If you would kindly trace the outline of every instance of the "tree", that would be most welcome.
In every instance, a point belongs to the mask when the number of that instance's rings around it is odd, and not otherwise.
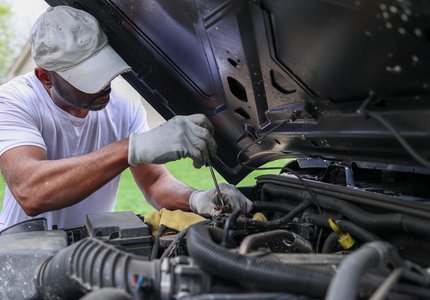
[[[7,2],[0,0],[0,78],[2,77],[9,67],[12,60],[13,54],[10,44],[12,37],[12,33],[9,25],[11,17],[11,9]]]

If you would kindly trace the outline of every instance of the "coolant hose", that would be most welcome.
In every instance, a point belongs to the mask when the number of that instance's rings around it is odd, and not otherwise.
[[[330,253],[335,251],[338,243],[339,236],[337,233],[333,232],[329,234],[324,243],[322,248],[321,253]]]
[[[282,264],[277,261],[271,260],[265,257],[247,256],[232,252],[214,242],[213,237],[218,238],[220,229],[216,228],[212,228],[202,225],[190,227],[187,236],[187,248],[190,255],[198,265],[209,273],[218,276],[222,278],[249,285],[255,288],[259,288],[263,290],[278,291],[285,291],[298,294],[304,294],[317,297],[322,297],[325,293],[329,284],[332,274],[330,271],[311,268],[306,266]]]
[[[430,221],[421,217],[417,217],[406,214],[396,213],[378,214],[369,212],[350,202],[332,197],[319,194],[316,194],[316,199],[319,205],[324,208],[338,212],[356,224],[371,230],[401,230],[404,232],[427,236],[430,236]],[[294,199],[300,201],[311,201],[313,200],[307,191],[302,190],[286,189],[284,187],[273,184],[266,184],[265,189],[271,194],[273,198],[290,199]]]
[[[281,218],[269,221],[264,221],[249,220],[238,222],[247,227],[253,227],[269,229],[276,229],[280,226],[288,223],[294,219],[298,215],[304,211],[311,206],[311,201],[305,200],[298,205],[290,209],[281,203],[277,203],[263,202],[257,201],[254,203],[253,212],[267,210],[265,209],[284,212],[287,213]]]
[[[381,238],[369,231],[351,222],[340,219],[334,221],[339,226],[342,231],[347,232],[353,235],[353,237],[365,242],[369,242],[379,240],[381,240]],[[303,219],[313,224],[324,227],[329,228],[329,222],[328,224],[329,215],[320,215],[308,213],[303,216]]]
[[[92,238],[87,238],[64,249],[46,260],[41,266],[38,271],[38,283],[40,298],[45,299],[77,299],[96,288],[113,287],[122,289],[130,294],[134,287],[135,276],[138,275],[155,282],[159,282],[159,261],[150,262],[139,260],[130,254],[119,249],[100,240]]]
[[[398,259],[393,247],[388,242],[376,241],[374,242],[366,243],[359,249],[346,256],[342,261],[337,272],[330,285],[325,300],[336,300],[355,299],[356,297],[362,275],[367,271],[379,266],[383,265],[388,261]]]

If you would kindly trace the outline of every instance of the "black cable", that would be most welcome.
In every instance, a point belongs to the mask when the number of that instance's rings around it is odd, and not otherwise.
[[[295,176],[297,177],[297,178],[305,188],[306,190],[310,195],[312,199],[312,204],[316,206],[319,214],[322,214],[322,211],[320,206],[317,200],[315,193],[313,193],[310,187],[303,179],[300,175],[293,170],[287,167],[284,167],[283,169],[291,173]]]
[[[236,159],[239,164],[243,167],[252,170],[272,170],[276,169],[285,170],[293,174],[298,179],[308,192],[311,196],[312,200],[312,204],[317,207],[319,215],[323,213],[314,193],[312,191],[307,183],[302,179],[300,175],[293,170],[285,166],[281,168],[277,167],[251,167],[246,165],[240,160],[240,156],[251,147],[256,144],[258,144],[267,136],[291,120],[286,120],[282,122],[275,126],[263,135],[254,141],[249,145],[240,151],[237,155]],[[317,246],[318,248],[320,243],[322,235],[322,228],[320,228],[319,237],[318,236]],[[286,219],[290,218],[287,214]]]
[[[391,124],[382,116],[373,111],[371,111],[365,108],[372,99],[372,95],[365,100],[361,106],[357,111],[358,113],[363,115],[363,116],[372,118],[376,120],[389,130],[398,141],[405,150],[417,161],[428,168],[430,168],[430,162],[409,145],[409,144]]]
[[[150,260],[154,260],[157,256],[159,248],[160,240],[161,235],[165,232],[167,228],[165,225],[161,225],[157,231],[154,237],[154,240],[152,249],[150,257]]]
[[[315,252],[318,253],[320,253],[321,244],[323,232],[323,228],[321,226],[319,229],[319,232],[317,240]]]
[[[306,190],[310,195],[312,199],[311,203],[317,207],[318,211],[319,214],[323,213],[322,212],[321,208],[318,202],[315,194],[311,189],[310,187],[297,172],[285,166],[280,169],[285,170],[293,174],[300,182],[305,188]],[[250,167],[243,165],[242,166],[246,168],[250,168],[255,170],[259,170],[260,169]]]
[[[159,260],[169,257],[174,248],[176,247],[185,235],[187,231],[188,228],[185,229],[177,233],[177,235],[175,238],[169,245],[165,250],[161,256]]]
[[[206,220],[199,222],[192,225],[177,233],[177,234],[175,238],[169,245],[165,250],[161,256],[160,259],[168,258],[173,250],[181,241],[185,236],[189,228],[195,225],[200,224],[207,224],[211,222],[211,220]]]
[[[273,229],[286,224],[292,220],[296,216],[307,208],[310,207],[311,203],[309,200],[305,200],[286,214],[286,215],[278,219],[273,220],[269,221],[258,221],[250,219],[245,220],[241,221],[238,221],[238,224],[245,228],[256,228]],[[252,210],[257,211],[256,209],[263,210],[266,208],[257,206]],[[280,208],[276,210],[281,210]]]
[[[318,212],[321,216],[322,210],[318,202],[317,198],[315,194],[311,189],[309,185],[303,180],[303,178],[293,170],[289,168],[285,167],[283,168],[297,177],[297,178],[305,188],[306,190],[310,195],[312,199],[312,204],[317,207],[318,211]],[[319,230],[316,247],[316,253],[319,253],[323,231],[323,227],[320,227]]]
[[[221,245],[225,247],[226,247],[228,243],[229,233],[230,228],[232,224],[236,221],[239,216],[241,212],[241,208],[237,208],[230,214],[226,221],[224,225],[224,229],[222,242]]]

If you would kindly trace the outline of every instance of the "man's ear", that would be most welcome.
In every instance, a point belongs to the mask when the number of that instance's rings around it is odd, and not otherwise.
[[[51,88],[52,84],[52,78],[47,70],[44,69],[39,67],[34,68],[34,72],[36,76],[43,85],[44,87],[48,89]]]

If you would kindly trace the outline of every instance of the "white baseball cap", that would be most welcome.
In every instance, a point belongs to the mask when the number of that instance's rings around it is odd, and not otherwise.
[[[49,71],[54,71],[76,88],[86,93],[95,93],[101,90],[111,82],[118,75],[131,69],[108,43],[107,37],[101,29],[97,20],[87,12],[67,6],[48,7],[46,12],[39,17],[33,26],[30,35],[30,41],[32,48],[32,55],[36,65]]]

